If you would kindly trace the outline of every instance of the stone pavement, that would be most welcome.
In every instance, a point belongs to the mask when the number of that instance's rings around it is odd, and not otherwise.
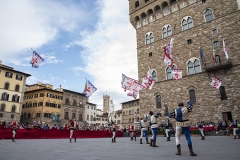
[[[144,160],[142,159],[151,160],[199,160],[235,160],[240,159],[240,139],[235,139],[231,136],[207,136],[205,141],[200,139],[200,137],[192,137],[193,149],[197,156],[195,157],[190,157],[185,137],[181,137],[180,141],[181,145],[182,155],[180,156],[175,155],[177,150],[175,144],[175,138],[171,136],[171,141],[167,142],[165,137],[157,137],[157,144],[160,147],[151,147],[145,143],[143,139],[144,144],[139,145],[139,138],[135,141],[130,141],[130,137],[124,138],[116,138],[117,143],[112,143],[110,138],[82,139],[77,139],[77,143],[69,143],[69,139],[51,139],[29,140],[22,140],[16,139],[15,143],[10,140],[0,140],[0,160],[86,160],[84,159],[93,160]]]

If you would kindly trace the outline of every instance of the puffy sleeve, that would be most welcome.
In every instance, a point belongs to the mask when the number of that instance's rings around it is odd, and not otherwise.
[[[189,100],[187,103],[187,107],[186,107],[188,111],[188,112],[192,112],[193,105],[192,104]]]

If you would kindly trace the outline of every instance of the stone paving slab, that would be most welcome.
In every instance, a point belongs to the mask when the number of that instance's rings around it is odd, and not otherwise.
[[[234,139],[230,136],[207,136],[205,141],[200,139],[200,137],[192,137],[193,145],[193,149],[197,156],[192,158],[190,155],[185,137],[181,137],[180,141],[181,145],[182,155],[180,156],[175,155],[176,151],[175,138],[171,136],[171,141],[167,142],[165,137],[157,137],[157,144],[160,147],[151,147],[143,141],[144,144],[139,144],[139,138],[135,141],[130,141],[130,137],[124,138],[116,138],[117,143],[112,143],[110,138],[82,139],[77,139],[77,143],[69,143],[69,139],[58,139],[24,140],[16,139],[16,143],[9,140],[0,140],[0,160],[74,160],[140,160],[144,159],[149,160],[197,160],[228,160],[232,159],[235,160],[240,159],[240,139]]]

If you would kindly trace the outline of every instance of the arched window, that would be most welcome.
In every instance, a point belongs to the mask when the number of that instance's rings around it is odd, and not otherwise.
[[[219,55],[216,55],[216,64],[219,65],[221,64],[221,60]]]
[[[20,89],[19,85],[16,85],[15,87],[15,91],[18,92],[19,92],[19,87]]]
[[[156,97],[156,104],[157,108],[161,108],[161,97],[162,96],[158,95]]]
[[[4,93],[2,95],[2,100],[8,101],[9,95],[10,94]]]
[[[5,104],[1,104],[1,106],[0,111],[4,112],[5,110]]]
[[[9,83],[7,81],[4,86],[4,89],[7,90],[9,89]]]
[[[213,16],[212,10],[211,9],[207,9],[204,14],[205,14],[205,21],[208,22],[214,19]]]
[[[148,32],[150,33],[147,33],[145,37],[146,41],[146,44],[149,44],[154,42],[154,37],[152,32]]]
[[[16,111],[16,107],[17,106],[13,105],[11,111],[11,112],[15,112]]]
[[[220,91],[221,99],[222,100],[227,100],[226,92],[225,91],[225,87],[224,86],[220,86],[219,91]]]
[[[192,90],[189,90],[190,101],[192,104],[196,104],[196,101],[195,90],[191,89]]]
[[[157,81],[157,73],[154,69],[152,72],[152,76],[153,80]]]
[[[170,26],[169,25],[165,27],[162,29],[163,38],[164,38],[168,37],[172,35],[172,31]]]
[[[135,4],[135,8],[139,7],[139,1],[136,1]]]
[[[18,102],[19,100],[19,96],[17,95],[13,95],[12,98],[13,103],[14,102]]]
[[[182,21],[182,29],[183,31],[189,29],[193,27],[193,25],[192,18],[190,17],[185,17]]]
[[[199,60],[195,59],[195,61],[193,62],[189,61],[188,64],[188,73],[189,75],[199,73],[200,71],[200,64]]]
[[[167,79],[172,79],[172,71],[171,67],[167,67],[166,71],[167,77]],[[174,64],[173,66],[174,70],[176,67]]]

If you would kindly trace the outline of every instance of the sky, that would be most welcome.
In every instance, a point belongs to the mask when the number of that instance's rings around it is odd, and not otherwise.
[[[128,96],[121,87],[121,83],[122,73],[132,78],[137,79],[138,75],[137,60],[137,55],[136,32],[129,20],[129,13],[128,0],[50,0],[46,1],[38,0],[26,0],[22,1],[16,0],[2,0],[0,7],[0,59],[4,65],[8,65],[19,71],[31,74],[27,79],[26,84],[30,85],[39,82],[45,83],[53,85],[54,89],[61,87],[70,90],[82,93],[87,79],[98,89],[89,99],[89,102],[96,104],[98,109],[102,109],[103,103],[103,95],[109,95],[115,105],[115,109],[121,109],[121,103],[134,99]],[[39,68],[32,68],[30,63],[32,56],[32,49],[43,57],[44,61]]]

